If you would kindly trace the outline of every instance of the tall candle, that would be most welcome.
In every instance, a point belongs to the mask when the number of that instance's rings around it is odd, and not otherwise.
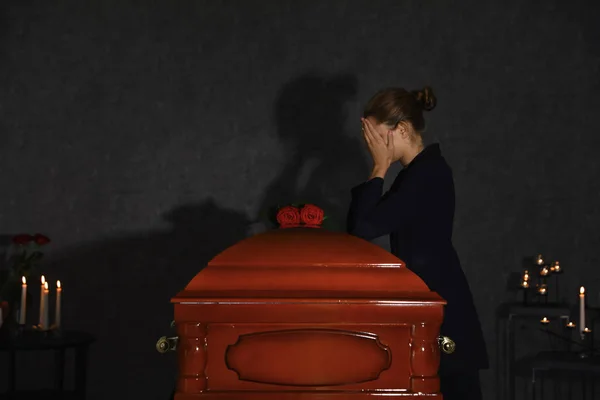
[[[26,320],[26,300],[27,286],[26,279],[23,275],[22,280],[22,286],[21,297],[20,310],[19,323],[20,325],[24,325]]]
[[[48,297],[49,295],[48,282],[45,282],[42,296],[41,307],[42,307],[40,312],[41,316],[41,320],[40,324],[42,329],[48,329],[49,326],[48,321],[49,323],[48,312]]]
[[[61,304],[62,288],[60,280],[57,281],[56,303],[55,320],[55,324],[56,328],[60,328],[61,318]]]
[[[585,320],[585,289],[582,285],[582,287],[580,287],[580,313],[579,317],[580,321],[579,320],[580,334],[582,335],[584,334],[584,330],[586,325]]]
[[[45,283],[46,283],[44,275],[41,276],[41,281],[40,300],[40,310],[39,321],[39,325],[42,325],[43,320],[42,322],[43,312],[42,314],[43,307],[44,291],[45,287]]]

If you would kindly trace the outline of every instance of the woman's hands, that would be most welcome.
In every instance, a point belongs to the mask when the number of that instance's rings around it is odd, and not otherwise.
[[[391,131],[387,131],[385,139],[375,128],[368,119],[361,118],[363,135],[373,159],[374,164],[372,173],[370,179],[377,177],[384,178],[387,171],[393,161],[394,147],[393,135]]]

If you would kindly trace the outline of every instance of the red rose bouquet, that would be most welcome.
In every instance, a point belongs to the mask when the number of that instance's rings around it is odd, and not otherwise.
[[[326,217],[322,209],[312,204],[304,204],[302,205],[290,205],[279,208],[277,215],[277,221],[281,228],[304,227],[319,228]]]

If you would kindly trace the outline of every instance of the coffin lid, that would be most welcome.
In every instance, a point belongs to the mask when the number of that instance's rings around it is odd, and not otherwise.
[[[189,283],[185,288],[172,299],[173,303],[204,301],[211,299],[236,298],[351,298],[366,299],[371,298],[397,300],[445,303],[436,293],[432,292],[421,279],[407,268],[404,262],[375,244],[345,233],[309,228],[290,228],[274,230],[247,238],[228,248],[213,258]]]

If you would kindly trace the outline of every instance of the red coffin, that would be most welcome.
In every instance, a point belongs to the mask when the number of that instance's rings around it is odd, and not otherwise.
[[[313,399],[366,399],[375,396],[409,399],[440,399],[438,371],[440,353],[438,338],[445,301],[432,291],[397,258],[375,245],[350,235],[318,229],[294,228],[275,230],[245,239],[218,255],[173,299],[178,342],[179,372],[175,400],[243,399],[270,400]]]

